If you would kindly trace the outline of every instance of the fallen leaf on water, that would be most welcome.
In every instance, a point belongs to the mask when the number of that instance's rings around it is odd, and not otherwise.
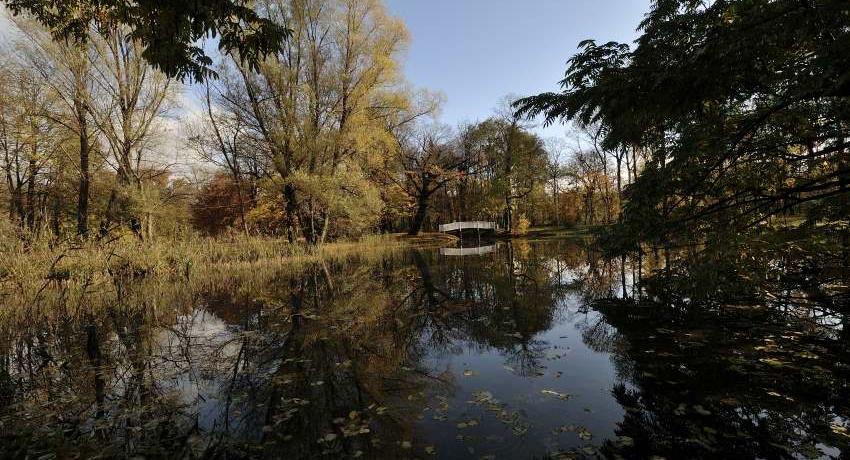
[[[781,367],[786,366],[784,362],[774,358],[760,358],[759,361],[774,367]]]
[[[552,396],[564,401],[569,399],[570,395],[569,394],[561,393],[551,390],[545,389],[540,391],[542,392],[541,393],[548,396]]]
[[[710,415],[711,415],[711,412],[703,408],[703,406],[699,405],[695,405],[694,407],[693,405],[694,410],[697,414],[705,416]]]
[[[463,375],[467,377],[472,377],[477,376],[480,374],[477,372],[472,370],[466,369],[468,370],[464,370]]]
[[[626,436],[622,436],[618,438],[618,442],[621,446],[626,447],[630,447],[634,445],[634,439],[630,437]]]
[[[830,426],[830,427],[833,432],[834,433],[841,436],[848,438],[850,438],[850,432],[848,432],[848,428],[841,425],[835,424],[834,424]]]

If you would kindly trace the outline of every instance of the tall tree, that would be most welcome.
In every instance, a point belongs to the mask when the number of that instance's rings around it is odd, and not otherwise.
[[[96,85],[103,96],[92,102],[90,109],[93,119],[108,145],[108,163],[115,169],[118,181],[123,190],[114,190],[107,213],[107,220],[115,220],[118,213],[128,214],[132,224],[143,219],[146,237],[152,236],[153,217],[151,209],[142,210],[143,216],[136,216],[134,212],[127,209],[129,197],[120,193],[143,193],[143,173],[151,171],[152,165],[145,161],[155,137],[162,129],[162,120],[168,109],[173,90],[170,80],[162,73],[151,67],[144,58],[141,44],[133,39],[125,30],[114,28],[100,39],[93,42],[96,53]]]
[[[76,214],[78,235],[86,235],[89,230],[89,205],[90,197],[92,152],[97,146],[98,136],[91,122],[91,101],[95,99],[94,76],[91,62],[94,58],[91,48],[86,45],[51,41],[49,34],[35,22],[18,19],[13,22],[24,38],[17,45],[17,53],[23,63],[35,70],[42,80],[45,87],[55,99],[57,103],[46,107],[41,115],[63,127],[77,139],[78,153],[78,189]]]
[[[222,92],[223,108],[241,119],[274,169],[285,211],[287,233],[291,242],[302,235],[310,245],[324,241],[330,232],[345,232],[345,226],[331,228],[334,221],[348,225],[377,218],[380,208],[377,189],[367,181],[368,165],[381,160],[374,157],[375,152],[384,152],[393,140],[385,119],[409,107],[410,98],[399,75],[398,54],[406,46],[407,34],[403,23],[387,14],[381,2],[374,0],[317,0],[295,1],[269,0],[258,5],[259,10],[277,22],[289,24],[293,34],[281,50],[252,70],[234,53],[231,68],[236,78],[227,77],[227,89]]]

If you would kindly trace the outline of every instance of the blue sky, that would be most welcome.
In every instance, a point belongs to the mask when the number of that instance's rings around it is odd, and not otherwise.
[[[442,121],[451,125],[464,121],[474,121],[488,117],[506,94],[528,95],[557,89],[557,82],[563,77],[567,59],[574,54],[578,43],[588,37],[601,42],[614,41],[630,42],[637,38],[636,28],[649,8],[650,0],[385,0],[389,11],[404,20],[411,34],[411,45],[405,61],[405,73],[414,86],[442,91],[448,97],[442,113]],[[564,134],[565,127],[555,126],[542,131],[547,137]]]

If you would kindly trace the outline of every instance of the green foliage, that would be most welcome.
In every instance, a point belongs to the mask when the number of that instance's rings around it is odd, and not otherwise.
[[[635,250],[641,242],[657,245],[696,244],[715,234],[741,235],[746,239],[757,239],[773,222],[790,214],[805,216],[813,231],[804,238],[817,238],[818,224],[846,222],[850,205],[850,147],[846,136],[850,111],[850,4],[840,0],[812,2],[749,0],[733,0],[703,3],[686,0],[657,0],[640,27],[642,34],[634,49],[615,43],[582,42],[580,52],[572,58],[560,93],[547,93],[521,100],[516,106],[520,115],[544,114],[548,122],[570,118],[584,124],[599,123],[604,129],[603,148],[629,149],[645,153],[639,177],[626,191],[623,222],[612,239],[619,250]],[[710,243],[723,245],[725,241],[710,238]]]
[[[7,7],[15,14],[27,13],[33,16],[48,28],[56,40],[74,39],[80,42],[87,42],[94,26],[102,34],[121,26],[128,26],[132,31],[129,38],[140,42],[144,45],[143,57],[152,65],[170,77],[182,80],[190,78],[198,82],[216,74],[211,69],[213,61],[196,42],[204,38],[218,38],[219,51],[234,52],[250,67],[256,68],[265,57],[279,50],[291,32],[282,25],[260,15],[248,1],[240,0],[172,1],[144,0],[5,0]]]

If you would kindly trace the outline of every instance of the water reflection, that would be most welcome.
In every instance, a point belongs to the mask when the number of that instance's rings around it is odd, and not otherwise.
[[[503,243],[473,257],[452,257],[437,251],[411,251],[371,260],[325,262],[296,270],[280,267],[226,282],[196,280],[186,284],[124,279],[82,302],[57,293],[41,316],[9,320],[0,326],[0,453],[9,459],[50,454],[60,457],[247,458],[546,458],[820,458],[845,458],[848,447],[848,343],[841,315],[831,324],[795,312],[758,306],[731,306],[710,310],[632,300],[638,292],[632,281],[641,275],[630,260],[606,261],[577,242]]]

